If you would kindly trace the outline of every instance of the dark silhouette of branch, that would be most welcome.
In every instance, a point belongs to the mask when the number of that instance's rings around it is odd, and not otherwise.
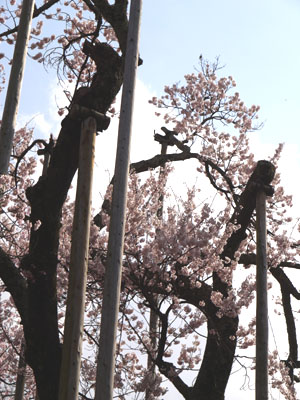
[[[277,281],[280,285],[283,309],[286,322],[288,336],[289,350],[289,354],[288,358],[284,361],[289,370],[289,374],[292,382],[294,381],[294,368],[300,368],[300,362],[298,359],[298,348],[296,328],[295,320],[292,309],[291,302],[291,296],[300,301],[300,293],[295,287],[291,281],[282,269],[283,267],[300,268],[299,264],[286,262],[282,262],[275,268],[270,268],[269,270],[272,275]],[[252,253],[253,254],[244,254],[240,256],[239,263],[248,265],[256,263],[256,255]]]
[[[18,167],[20,163],[27,153],[37,144],[43,144],[46,150],[48,145],[46,141],[42,139],[37,139],[32,142],[18,157],[17,155],[17,161],[14,172],[15,184],[17,188],[17,173]]]
[[[4,251],[0,246],[0,278],[4,283],[8,292],[11,294],[18,311],[20,314],[23,324],[27,319],[27,283],[25,279],[21,274],[19,269],[16,266],[12,260]]]
[[[44,4],[40,7],[39,8],[35,8],[33,14],[33,18],[35,18],[42,14],[45,11],[51,7],[55,4],[59,2],[59,0],[49,0],[48,2]],[[17,26],[4,32],[0,33],[0,38],[3,37],[8,36],[18,31],[19,25],[17,25]]]
[[[270,185],[275,175],[275,168],[272,163],[263,160],[258,162],[257,165],[249,179],[245,188],[240,197],[238,205],[231,218],[231,222],[235,225],[240,225],[240,228],[232,233],[227,242],[221,255],[223,261],[227,257],[232,260],[236,251],[237,251],[241,242],[247,237],[246,230],[249,226],[252,215],[256,205],[256,194],[258,190],[262,188],[266,191],[267,195],[273,195],[273,189]]]

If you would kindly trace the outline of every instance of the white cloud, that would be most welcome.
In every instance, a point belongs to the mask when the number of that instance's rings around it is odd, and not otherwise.
[[[130,158],[132,162],[140,161],[144,159],[150,158],[160,152],[159,144],[153,140],[154,129],[157,133],[163,125],[162,119],[154,115],[155,108],[147,102],[155,94],[138,79],[136,83],[135,102],[132,127],[131,147]],[[105,193],[107,187],[114,173],[117,140],[118,134],[119,118],[114,116],[111,120],[110,126],[107,131],[101,132],[96,139],[96,149],[95,162],[93,195],[96,211],[101,203],[101,198]],[[115,108],[118,109],[120,105],[121,93],[117,97]]]
[[[58,115],[58,108],[63,107],[69,105],[65,94],[63,89],[59,84],[58,86],[55,80],[48,82],[48,91],[49,95],[43,104],[41,104],[41,108],[43,111],[38,113],[26,114],[22,112],[18,113],[17,123],[17,127],[19,128],[27,125],[34,128],[34,134],[35,138],[42,138],[47,140],[52,132],[55,138],[59,135],[60,127],[62,117]]]

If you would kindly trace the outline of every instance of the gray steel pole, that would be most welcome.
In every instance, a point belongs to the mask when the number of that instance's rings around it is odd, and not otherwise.
[[[97,370],[95,400],[111,400],[113,396],[113,389],[115,358],[115,347],[120,294],[120,284],[121,280],[123,248],[128,177],[132,118],[134,98],[135,80],[138,61],[138,46],[142,0],[132,0],[131,3],[126,52],[125,60],[124,81],[122,96],[116,160],[112,201],[112,211],[109,236],[107,261],[104,288],[99,350]]]
[[[256,197],[256,222],[257,244],[257,261],[256,284],[256,366],[256,373],[255,384],[256,400],[268,400],[268,309],[267,286],[267,267],[266,214],[266,194],[263,190],[259,190]]]
[[[20,98],[21,89],[25,66],[28,42],[29,38],[34,7],[34,0],[23,0],[22,8],[16,43],[15,46],[11,71],[7,91],[0,133],[0,174],[7,174],[13,142],[14,133]]]
[[[60,379],[59,396],[59,400],[77,400],[78,394],[81,359],[82,342],[85,300],[87,268],[90,227],[90,216],[93,172],[94,157],[96,130],[96,121],[92,116],[82,122],[79,162],[78,177],[72,235],[72,240],[68,291],[64,335],[63,352]]]

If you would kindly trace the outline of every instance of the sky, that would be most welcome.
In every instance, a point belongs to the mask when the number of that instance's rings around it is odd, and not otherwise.
[[[209,0],[143,0],[143,6],[140,44],[140,54],[144,64],[138,70],[138,75],[132,144],[131,160],[136,161],[152,156],[159,151],[158,145],[153,144],[153,130],[159,131],[163,123],[154,116],[154,108],[147,103],[149,98],[162,94],[164,86],[184,80],[184,75],[193,72],[197,67],[200,55],[212,62],[217,56],[223,68],[219,73],[220,76],[232,75],[237,83],[236,89],[247,106],[258,104],[261,108],[259,121],[263,123],[263,128],[252,135],[252,148],[257,160],[270,157],[278,143],[285,142],[285,148],[280,166],[286,191],[294,194],[296,210],[300,205],[300,195],[296,179],[300,172],[300,129],[298,121],[300,102],[300,0]],[[19,114],[19,125],[32,119],[31,124],[36,127],[37,135],[47,137],[51,131],[56,137],[59,130],[60,118],[57,114],[57,103],[60,107],[65,101],[60,87],[57,85],[55,71],[45,70],[40,64],[28,59],[26,67]],[[117,121],[113,121],[108,131],[104,132],[97,137],[96,174],[94,190],[96,200],[94,206],[97,210],[97,205],[113,172],[115,142],[116,144]],[[249,392],[240,391],[239,378],[228,385],[226,400],[249,400]],[[164,400],[174,399],[172,392]],[[0,99],[0,109],[4,102],[3,95]]]
[[[297,78],[300,67],[299,37],[300,33],[300,0],[255,0],[251,1],[231,0],[212,0],[208,1],[194,0],[143,0],[143,7],[140,46],[140,53],[144,62],[138,71],[138,82],[145,97],[145,108],[148,98],[162,93],[164,85],[172,84],[184,80],[184,75],[193,72],[198,65],[200,53],[207,60],[214,61],[218,56],[220,65],[224,66],[220,72],[222,76],[232,75],[237,83],[236,89],[240,94],[246,105],[259,104],[261,108],[259,121],[265,125],[258,134],[252,135],[254,142],[253,150],[258,158],[267,158],[274,147],[281,142],[285,142],[284,163],[293,162],[293,171],[300,169],[300,138],[297,120],[299,104],[300,82]],[[57,136],[60,119],[56,112],[57,105],[65,104],[65,98],[56,82],[56,70],[42,69],[40,64],[28,59],[26,69],[19,115],[20,124],[35,115],[33,123],[44,135],[51,131]],[[154,119],[153,128],[145,125],[143,129],[143,138],[152,143],[153,129],[159,130],[162,122]],[[285,177],[287,190],[295,190],[293,175],[290,170]],[[133,139],[132,160],[139,159],[144,151],[139,147],[135,150],[135,139]],[[291,168],[285,164],[284,168],[287,172]],[[3,104],[3,95],[0,99],[0,108]],[[150,146],[144,146],[146,153]],[[148,113],[154,113],[147,108]],[[139,114],[134,119],[139,120]],[[115,125],[110,131],[115,130]]]
[[[177,1],[171,0],[152,0],[144,2],[144,15],[141,36],[141,53],[145,62],[139,72],[139,77],[152,88],[159,90],[166,84],[170,84],[182,79],[183,75],[193,70],[193,66],[197,66],[198,58],[201,53],[205,59],[213,60],[218,55],[220,59],[220,64],[225,66],[221,73],[233,75],[237,82],[237,89],[247,104],[260,104],[262,120],[265,121],[264,140],[292,141],[297,139],[296,123],[292,124],[299,101],[299,91],[300,83],[297,79],[300,63],[300,56],[298,45],[300,29],[299,20],[300,2],[296,0],[261,0],[247,1],[231,0],[227,1],[215,0],[205,2],[200,0]]]

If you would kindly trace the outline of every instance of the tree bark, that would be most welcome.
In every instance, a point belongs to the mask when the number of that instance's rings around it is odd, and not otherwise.
[[[200,370],[190,395],[187,400],[198,400],[202,399],[211,400],[224,400],[225,391],[230,375],[234,357],[236,345],[236,337],[235,337],[238,326],[238,318],[222,317],[219,321],[209,319],[207,325],[208,333],[204,356]]]
[[[42,176],[34,186],[27,189],[26,194],[31,207],[30,219],[32,226],[29,248],[29,253],[21,260],[21,269],[31,277],[25,280],[8,256],[0,248],[0,276],[5,283],[13,298],[22,320],[26,344],[25,361],[32,368],[35,376],[39,398],[41,400],[57,400],[61,359],[61,347],[58,328],[56,283],[57,265],[61,211],[74,175],[78,166],[80,131],[80,119],[68,116],[62,121],[62,127],[56,144],[54,148],[46,176]],[[121,87],[123,76],[123,59],[107,44],[98,43],[94,44],[87,43],[83,50],[96,62],[97,72],[89,89],[83,95],[79,88],[73,102],[105,114]],[[41,222],[39,228],[35,230],[34,226],[37,221]]]

